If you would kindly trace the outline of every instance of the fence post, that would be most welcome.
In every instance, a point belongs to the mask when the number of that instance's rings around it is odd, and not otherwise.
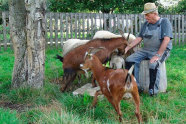
[[[4,50],[7,50],[7,36],[6,32],[7,34],[6,27],[6,12],[4,12],[2,13],[3,25],[3,32],[4,46]]]
[[[184,25],[185,25],[184,22],[184,16],[186,15],[182,15],[182,45],[184,45],[184,36],[185,38]]]
[[[64,26],[63,19],[63,15],[65,14],[61,13],[60,14],[60,37],[61,35],[60,40],[61,38],[60,43],[62,48],[63,46],[63,31],[64,27],[63,24]]]

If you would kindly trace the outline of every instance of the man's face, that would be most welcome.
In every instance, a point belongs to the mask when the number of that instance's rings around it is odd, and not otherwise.
[[[153,23],[157,22],[155,20],[155,15],[156,17],[155,13],[147,13],[149,14],[145,14],[145,18],[148,22],[149,23],[155,24]]]

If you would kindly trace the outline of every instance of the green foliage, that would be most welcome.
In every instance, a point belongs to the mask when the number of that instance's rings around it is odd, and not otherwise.
[[[57,12],[81,12],[85,11],[84,5],[85,6],[81,1],[82,0],[48,0],[47,2],[47,6],[50,11]]]
[[[179,1],[177,6],[172,6],[168,8],[164,8],[160,3],[159,5],[159,13],[162,14],[185,14],[186,12],[186,0],[181,0]]]
[[[9,9],[8,0],[0,0],[0,11],[8,11]]]
[[[15,111],[11,111],[8,109],[4,109],[0,108],[0,123],[3,124],[20,124],[21,122],[16,116],[16,112]]]

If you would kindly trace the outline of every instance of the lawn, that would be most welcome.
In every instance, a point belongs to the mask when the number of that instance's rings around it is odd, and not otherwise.
[[[11,88],[11,76],[13,68],[14,61],[14,57],[13,52],[9,49],[6,51],[0,51],[0,118],[0,122],[6,124],[20,124],[24,123],[49,124],[101,124],[113,124],[118,123],[117,116],[115,111],[109,102],[104,98],[100,98],[98,104],[96,108],[91,108],[91,105],[93,98],[85,94],[82,96],[73,96],[70,90],[65,93],[61,93],[59,89],[60,87],[59,83],[61,79],[63,72],[62,67],[62,63],[54,58],[57,53],[60,54],[63,52],[59,49],[51,48],[46,50],[45,78],[45,83],[43,89],[37,89],[25,88],[15,89]],[[181,124],[186,123],[186,46],[175,46],[171,52],[171,57],[167,60],[166,64],[168,83],[167,93],[161,93],[154,97],[151,97],[146,94],[142,94],[140,97],[141,103],[141,110],[143,122],[149,124],[167,124],[174,123]],[[132,100],[123,100],[121,103],[121,108],[123,115],[123,122],[133,124],[138,123],[134,113],[135,107]],[[82,75],[82,84],[78,84],[77,80],[72,84],[77,87],[83,84],[83,83],[90,82],[91,79],[87,79]]]

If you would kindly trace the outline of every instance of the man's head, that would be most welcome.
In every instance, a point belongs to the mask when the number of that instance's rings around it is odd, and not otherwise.
[[[141,13],[145,15],[145,18],[148,22],[153,24],[157,22],[158,19],[159,21],[158,8],[154,3],[146,3],[144,6],[144,11]]]

